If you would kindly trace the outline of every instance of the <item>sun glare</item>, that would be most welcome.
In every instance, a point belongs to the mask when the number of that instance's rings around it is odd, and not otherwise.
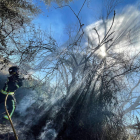
[[[100,49],[99,56],[100,54],[103,58],[104,57],[107,55],[106,51],[105,46],[102,46]]]

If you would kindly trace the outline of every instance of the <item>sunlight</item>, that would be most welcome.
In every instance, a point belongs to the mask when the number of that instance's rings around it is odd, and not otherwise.
[[[104,57],[107,55],[106,51],[105,46],[102,46],[100,49],[99,56],[100,54],[103,58]]]

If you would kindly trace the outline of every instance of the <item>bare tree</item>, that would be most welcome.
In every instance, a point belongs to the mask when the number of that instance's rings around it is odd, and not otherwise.
[[[53,108],[57,103],[44,113],[40,120],[31,128],[33,134],[37,137],[44,125],[47,119],[53,119],[55,124],[53,126],[58,132],[57,139],[72,139],[76,138],[87,139],[111,139],[116,136],[119,140],[122,135],[120,130],[123,130],[122,116],[116,113],[117,103],[118,105],[117,99],[121,92],[126,89],[125,80],[126,77],[138,73],[140,68],[139,57],[139,51],[133,58],[126,54],[127,51],[118,52],[115,50],[118,44],[120,44],[124,47],[129,45],[132,37],[138,38],[137,33],[139,26],[139,15],[135,15],[129,19],[124,18],[123,22],[119,26],[119,30],[116,26],[115,21],[117,19],[115,11],[112,20],[109,19],[110,14],[116,3],[112,3],[107,10],[107,18],[104,19],[99,26],[94,25],[87,33],[84,29],[84,25],[79,18],[80,13],[86,1],[85,0],[81,8],[78,13],[75,13],[69,5],[66,5],[74,14],[77,18],[80,27],[77,29],[77,33],[73,38],[69,32],[70,38],[63,46],[59,46],[53,37],[46,35],[39,30],[40,34],[33,28],[30,32],[33,35],[26,34],[25,40],[21,41],[17,39],[19,45],[24,45],[20,49],[17,45],[18,54],[22,57],[16,61],[20,64],[26,62],[30,64],[32,70],[45,72],[46,74],[44,78],[52,78],[52,81],[57,80],[56,85],[55,92],[61,85],[67,95],[61,100],[59,112],[52,117]],[[104,25],[104,33],[100,32],[101,25]],[[100,54],[102,47],[104,47],[104,55]],[[131,90],[128,98],[128,100],[131,99]],[[90,36],[90,31],[94,35]],[[68,131],[71,135],[67,136]],[[126,114],[129,111],[125,110]],[[127,43],[123,44],[126,40]]]
[[[98,121],[103,121],[99,116],[100,112],[105,118],[106,125],[108,128],[112,128],[112,133],[119,135],[119,130],[122,122],[120,122],[122,116],[116,113],[114,106],[118,105],[117,104],[117,99],[121,92],[127,88],[125,79],[127,76],[131,76],[139,71],[140,66],[139,59],[139,52],[136,52],[136,55],[134,57],[130,57],[125,51],[117,52],[115,49],[116,46],[126,41],[126,46],[130,46],[128,35],[137,37],[137,34],[132,34],[138,29],[139,25],[139,19],[137,14],[133,18],[127,19],[127,15],[117,29],[115,22],[117,23],[120,17],[115,17],[115,11],[114,16],[112,20],[108,19],[103,36],[98,29],[102,27],[94,25],[89,31],[94,32],[93,38],[88,34],[86,35],[87,45],[82,44],[83,38],[85,33],[81,25],[83,25],[80,21],[79,24],[80,26],[77,35],[60,47],[56,45],[55,50],[50,53],[46,55],[40,66],[41,69],[43,69],[47,66],[48,70],[47,74],[59,73],[61,78],[64,83],[67,93],[65,100],[69,102],[65,102],[66,109],[62,109],[59,113],[60,113],[65,112],[63,117],[59,114],[55,121],[55,122],[59,122],[61,117],[65,120],[65,125],[61,122],[59,123],[60,127],[55,128],[60,132],[57,138],[63,137],[63,139],[69,139],[65,134],[66,131],[70,131],[77,137],[81,134],[75,134],[70,128],[79,131],[78,124],[84,124],[82,128],[84,131],[84,126],[89,126],[90,123],[89,120],[93,120],[99,117]],[[90,134],[92,135],[83,138],[84,139],[88,138],[91,139],[99,137],[91,134],[98,133],[103,129],[97,125],[97,129],[86,132]],[[100,54],[100,50],[102,46],[106,46],[104,50],[106,54],[102,56]],[[116,120],[116,130],[113,131],[114,125],[109,122]],[[106,132],[107,136],[109,136],[109,129],[105,129],[106,131],[102,131],[103,135]],[[95,127],[96,121],[91,126]],[[112,115],[109,121],[107,118]],[[74,13],[78,19],[78,14]],[[74,124],[72,128],[70,124]],[[135,20],[135,23],[131,23]],[[76,125],[73,123],[77,122]],[[46,114],[46,119],[48,116]],[[66,113],[69,112],[69,115]],[[124,45],[121,47],[125,47]],[[116,115],[116,117],[112,117]],[[87,118],[91,118],[88,120]],[[123,23],[125,26],[124,28]]]
[[[54,45],[52,45],[55,49],[47,54],[44,58],[41,63],[36,66],[37,68],[44,69],[46,68],[47,70],[46,76],[51,75],[55,73],[59,73],[61,79],[62,79],[67,91],[67,95],[64,102],[63,107],[58,113],[54,119],[56,129],[59,133],[56,139],[66,139],[75,137],[79,137],[82,139],[102,139],[102,137],[106,137],[109,139],[111,139],[109,130],[112,130],[112,137],[117,136],[119,140],[121,135],[119,130],[122,129],[122,122],[113,111],[113,110],[117,103],[117,98],[116,94],[124,88],[123,83],[123,79],[126,75],[136,71],[139,69],[140,65],[136,65],[138,64],[129,62],[130,58],[126,58],[124,55],[115,53],[112,49],[118,42],[118,38],[120,38],[117,33],[114,36],[114,28],[115,12],[112,20],[110,26],[108,26],[104,36],[101,35],[95,27],[94,30],[97,36],[95,40],[91,39],[89,35],[87,35],[88,45],[84,46],[83,40],[84,34],[83,25],[79,19],[79,14],[82,8],[80,10],[78,14],[75,13],[70,6],[68,6],[74,13],[77,18],[79,22],[79,29],[77,34],[72,40],[67,42],[60,48],[59,46],[55,45],[55,41],[53,39]],[[31,128],[36,137],[39,133],[38,129],[33,129],[38,126],[43,126],[45,119],[50,118],[49,114],[51,114],[51,110],[48,110],[36,125]],[[99,56],[99,51],[101,47],[107,43],[107,49],[106,47],[107,55],[103,56],[104,57]],[[87,126],[89,128],[85,135],[80,136],[84,130],[84,133]],[[66,136],[66,131],[70,131],[72,135]],[[127,34],[127,31],[121,30],[120,33]],[[83,130],[80,130],[79,124],[84,124],[81,126]],[[77,134],[72,130],[76,130],[78,132]],[[91,118],[94,122],[90,123]]]
[[[7,58],[8,60],[10,55],[11,56],[14,52],[19,51],[20,51],[20,46],[18,46],[17,38],[19,37],[19,34],[22,29],[24,30],[26,25],[33,19],[33,17],[39,13],[40,13],[40,9],[37,6],[30,2],[22,0],[18,0],[14,1],[10,0],[4,0],[0,2],[0,53],[5,59],[6,57],[5,62]]]

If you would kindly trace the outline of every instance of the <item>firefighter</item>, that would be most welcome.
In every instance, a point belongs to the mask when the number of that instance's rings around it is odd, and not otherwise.
[[[13,66],[9,68],[9,70],[10,78],[9,76],[3,88],[2,90],[1,88],[0,95],[0,104],[2,103],[4,106],[5,99],[7,94],[9,94],[7,101],[7,106],[10,117],[12,117],[13,114],[15,110],[16,106],[16,100],[14,94],[15,96],[15,91],[20,87],[22,86],[22,80],[23,79],[19,78],[19,68],[17,66]],[[6,115],[3,116],[3,117],[8,120],[9,120],[8,116]]]

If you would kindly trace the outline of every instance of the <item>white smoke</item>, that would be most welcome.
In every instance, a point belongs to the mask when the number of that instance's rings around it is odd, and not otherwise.
[[[53,122],[52,121],[48,121],[46,125],[43,130],[43,131],[40,136],[39,139],[42,140],[55,140],[55,139],[57,135],[56,131],[54,131],[56,130],[51,128]]]
[[[23,97],[21,101],[19,103],[16,108],[16,112],[17,110],[19,112],[21,116],[25,116],[27,113],[27,111],[26,111],[36,100],[33,98],[36,93],[34,92],[36,91],[31,91],[29,90],[27,95]]]
[[[115,32],[108,38],[113,38],[114,43],[110,49],[117,53],[123,53],[128,54],[131,56],[135,55],[139,49],[140,43],[140,11],[134,6],[127,6],[122,12],[120,15],[116,14],[112,29],[111,29],[110,33],[113,32]],[[111,26],[113,19],[113,18],[103,22],[102,20],[98,21],[95,23],[88,25],[85,29],[86,34],[89,38],[91,40],[92,44],[90,42],[89,47],[90,47],[89,51],[91,51],[94,47],[98,46],[99,41],[98,36],[94,29],[95,27],[98,32],[100,37],[100,40],[101,42],[105,35],[105,25],[106,27],[106,32],[108,31]],[[104,44],[96,53],[97,54],[102,56],[106,53],[106,49]],[[88,44],[86,41],[86,45]]]

